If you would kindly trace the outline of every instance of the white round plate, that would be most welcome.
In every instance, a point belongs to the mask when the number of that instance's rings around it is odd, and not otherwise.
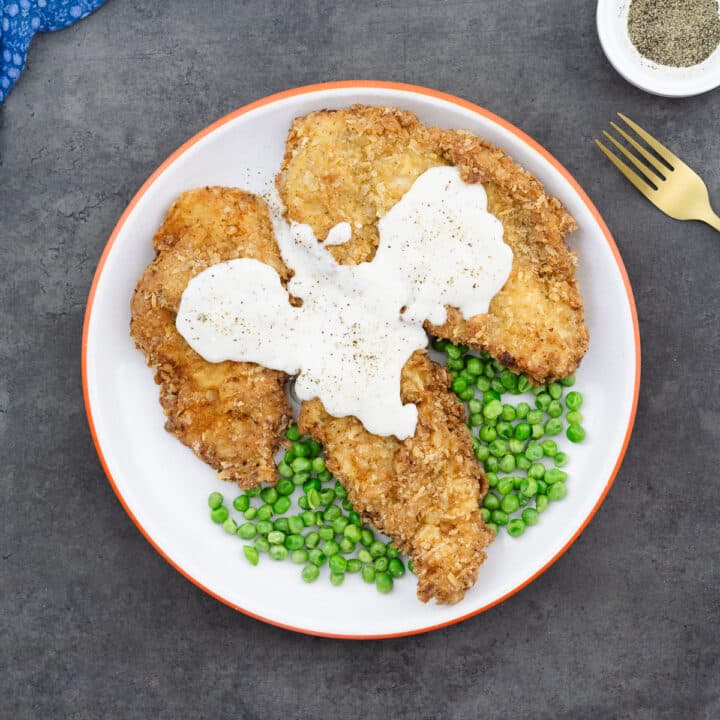
[[[539,575],[572,543],[598,508],[614,479],[628,442],[634,418],[639,384],[639,334],[631,289],[616,246],[594,206],[565,169],[534,141],[506,122],[475,105],[452,96],[414,86],[375,82],[345,82],[311,86],[285,92],[246,106],[211,125],[175,152],[143,185],[115,227],[97,269],[86,311],[82,353],[86,408],[97,451],[118,498],[145,537],[183,575],[221,601],[251,616],[300,632],[352,638],[384,637],[416,633],[454,623],[497,604]],[[348,576],[343,586],[335,588],[326,579],[305,585],[295,564],[264,559],[258,567],[251,567],[242,556],[242,543],[209,521],[206,497],[215,489],[232,499],[234,490],[163,428],[164,418],[151,372],[129,338],[129,303],[136,281],[153,255],[151,240],[172,201],[184,190],[206,185],[249,185],[256,191],[279,170],[288,129],[293,118],[321,108],[340,108],[355,103],[397,106],[415,112],[423,122],[451,128],[465,128],[502,147],[543,182],[550,193],[560,198],[580,226],[568,241],[580,254],[579,278],[586,305],[592,344],[578,374],[578,387],[585,394],[587,441],[571,448],[567,499],[552,504],[539,523],[520,540],[502,534],[490,548],[476,584],[461,603],[447,607],[417,601],[413,575],[406,576],[389,595],[381,595],[357,576]]]
[[[597,29],[601,45],[607,58],[619,74],[632,84],[652,94],[668,97],[685,97],[701,94],[720,86],[720,46],[703,62],[691,67],[677,68],[659,65],[641,55],[630,40],[627,25],[628,14],[631,0],[599,0],[597,7]]]

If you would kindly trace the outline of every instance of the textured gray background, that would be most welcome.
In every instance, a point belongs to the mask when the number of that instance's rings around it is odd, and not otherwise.
[[[719,718],[719,626],[720,376],[718,372],[720,236],[704,226],[671,222],[629,189],[590,144],[616,110],[623,110],[669,140],[705,178],[720,208],[720,93],[682,101],[653,98],[627,85],[607,64],[596,39],[592,0],[404,2],[148,2],[114,0],[72,29],[35,39],[26,72],[0,111],[0,491],[0,715],[4,718],[374,717],[433,718]],[[556,154],[585,187],[613,230],[635,289],[643,342],[643,384],[635,433],[618,480],[598,515],[568,553],[532,585],[489,613],[425,636],[379,642],[353,643],[303,637],[256,622],[219,604],[186,581],[153,551],[121,509],[102,473],[86,425],[80,385],[80,337],[86,295],[103,245],[126,203],[151,171],[177,146],[212,120],[249,101],[302,83],[351,78],[389,79],[431,86],[478,102],[520,126]]]

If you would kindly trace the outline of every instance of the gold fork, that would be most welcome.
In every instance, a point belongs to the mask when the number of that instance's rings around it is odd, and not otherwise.
[[[604,136],[640,171],[636,172],[600,141],[596,139],[595,143],[617,168],[643,195],[668,216],[680,220],[701,220],[720,232],[720,218],[711,208],[707,187],[701,178],[687,165],[667,148],[625,115],[618,113],[619,117],[661,158],[663,162],[652,154],[635,139],[615,123],[610,123],[613,128],[646,162],[639,160],[637,156],[620,143],[608,131],[603,131]]]

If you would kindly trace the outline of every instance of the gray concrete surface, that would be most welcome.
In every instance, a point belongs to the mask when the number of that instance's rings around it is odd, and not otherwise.
[[[608,66],[596,39],[592,0],[400,2],[150,2],[111,0],[99,12],[69,30],[35,39],[26,72],[0,112],[0,484],[0,718],[413,718],[660,719],[720,717],[719,583],[720,577],[720,375],[718,371],[720,236],[704,226],[671,222],[628,188],[590,145],[617,109],[626,111],[672,143],[703,175],[720,207],[720,93],[676,101],[650,97],[628,85]],[[86,426],[80,383],[80,338],[86,295],[104,242],[126,203],[152,169],[185,139],[231,109],[272,92],[310,82],[352,78],[392,79],[435,87],[483,104],[523,128],[557,155],[584,185],[615,233],[636,292],[643,342],[643,383],[635,435],[615,486],[595,519],[567,555],[532,585],[489,613],[430,635],[381,642],[349,643],[293,635],[233,612],[192,586],[155,553],[126,516],[105,480]]]

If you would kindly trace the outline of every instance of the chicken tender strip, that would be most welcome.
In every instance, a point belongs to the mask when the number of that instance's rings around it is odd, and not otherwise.
[[[504,151],[463,130],[447,130],[423,125],[413,113],[396,109],[357,105],[343,110],[314,112],[293,122],[287,141],[285,157],[276,183],[291,220],[310,224],[319,239],[324,240],[331,227],[344,220],[350,223],[353,235],[347,243],[327,248],[339,262],[355,264],[371,260],[378,245],[377,221],[395,205],[423,172],[436,165],[456,165],[467,183],[482,183],[487,193],[489,211],[498,217],[504,228],[504,241],[513,249],[514,259],[509,280],[491,302],[488,313],[464,319],[458,309],[448,308],[447,322],[440,326],[426,325],[432,334],[487,352],[510,369],[524,372],[538,385],[574,373],[587,349],[589,336],[584,324],[583,303],[575,276],[577,260],[562,238],[576,226],[573,219],[555,198],[548,196],[535,178],[512,161]]]
[[[399,442],[394,436],[382,437],[368,433],[355,417],[336,418],[328,414],[318,398],[302,404],[298,427],[323,445],[328,467],[343,483],[354,506],[366,521],[392,538],[396,545],[410,556],[418,579],[418,598],[425,602],[434,597],[438,603],[457,603],[475,582],[478,569],[486,557],[483,551],[494,539],[494,532],[485,526],[479,512],[479,504],[487,489],[486,479],[474,456],[463,406],[448,389],[449,377],[445,369],[430,360],[424,351],[417,351],[409,359],[402,372],[401,391],[403,402],[417,404],[418,422],[414,437]]]
[[[212,265],[237,258],[254,258],[273,267],[285,283],[291,276],[278,250],[265,202],[252,195],[234,188],[211,187],[184,192],[173,205],[153,240],[156,256],[141,276],[131,302],[131,335],[139,349],[145,353],[148,365],[155,370],[155,380],[160,386],[160,402],[167,417],[166,428],[218,472],[220,478],[236,482],[243,490],[264,482],[274,483],[277,479],[274,455],[280,444],[280,436],[293,414],[284,393],[285,374],[250,363],[209,363],[193,350],[176,330],[175,321],[182,294],[191,278]]]

